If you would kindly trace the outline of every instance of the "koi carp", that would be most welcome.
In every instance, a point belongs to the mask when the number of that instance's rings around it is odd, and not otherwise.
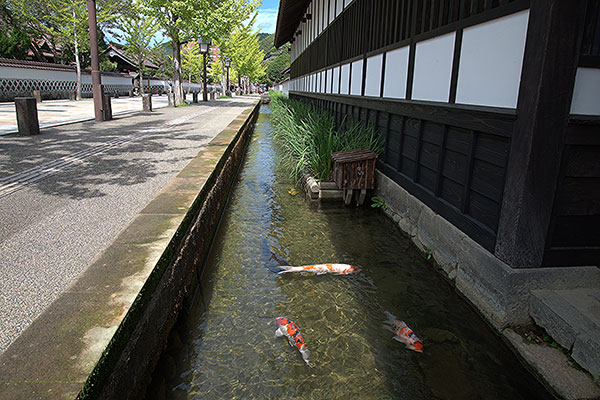
[[[393,339],[401,343],[405,344],[408,349],[418,352],[423,352],[423,346],[422,342],[407,325],[405,322],[398,319],[393,315],[385,310],[385,313],[388,319],[385,323],[394,333]]]
[[[276,317],[277,325],[277,329],[275,332],[275,337],[280,337],[285,336],[288,340],[290,346],[297,348],[306,364],[312,368],[312,366],[309,362],[309,351],[306,346],[303,338],[296,324],[292,321],[285,317]]]
[[[329,273],[340,275],[354,274],[360,271],[360,268],[358,267],[346,264],[318,264],[316,265],[294,266],[281,266],[277,267],[281,270],[277,274],[282,274],[292,272],[312,272],[318,275]]]

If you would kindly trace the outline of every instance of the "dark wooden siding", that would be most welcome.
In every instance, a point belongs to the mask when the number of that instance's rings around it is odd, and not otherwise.
[[[600,68],[600,1],[589,1],[587,7],[586,17],[584,26],[583,35],[580,52],[580,59],[579,64],[583,67],[591,67]]]
[[[568,127],[567,140],[564,150],[558,187],[556,193],[551,225],[548,237],[547,248],[544,255],[544,265],[585,264],[600,265],[600,118],[586,120],[579,118],[571,120]]]
[[[356,0],[349,6],[292,62],[290,71],[292,79],[320,70],[324,68],[354,59],[368,53],[384,48],[399,47],[415,41],[437,36],[462,28],[480,23],[519,11],[529,6],[529,0]]]
[[[378,167],[381,171],[462,230],[488,250],[493,251],[502,200],[505,172],[515,113],[510,111],[502,110],[487,111],[473,107],[419,103],[403,101],[375,100],[349,96],[291,93],[291,97],[314,103],[321,109],[328,110],[334,115],[337,124],[349,117],[369,123],[378,128],[385,143],[385,151],[378,161]]]

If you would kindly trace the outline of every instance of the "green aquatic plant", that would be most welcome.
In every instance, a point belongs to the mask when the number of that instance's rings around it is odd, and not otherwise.
[[[312,104],[298,100],[290,99],[279,93],[273,92],[271,99],[271,121],[274,128],[274,138],[282,150],[282,163],[296,180],[307,172],[319,180],[326,180],[330,178],[333,163],[331,157],[333,152],[362,148],[367,148],[379,155],[384,149],[377,130],[363,122],[351,119],[344,119],[337,128],[333,117],[328,111],[320,111]]]
[[[384,199],[379,197],[373,197],[371,198],[372,202],[371,207],[374,208],[382,208],[383,210],[387,210],[388,208],[388,206],[386,204]]]

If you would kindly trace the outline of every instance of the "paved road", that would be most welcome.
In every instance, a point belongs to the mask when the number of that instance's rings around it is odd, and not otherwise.
[[[49,127],[77,121],[94,120],[93,99],[84,99],[79,101],[59,100],[46,100],[37,104],[40,127]],[[0,103],[0,135],[17,132],[18,128],[17,126],[15,106],[13,102]],[[114,116],[143,110],[141,97],[123,97],[121,98],[112,98],[111,105]],[[166,95],[152,97],[153,109],[165,107],[168,105],[168,100]]]
[[[187,107],[165,108],[153,113],[131,114],[112,121],[100,123],[87,122],[46,129],[39,136],[27,137],[12,135],[0,137],[0,266],[0,353],[4,350],[94,259],[154,196],[185,166],[204,144],[208,142],[256,99],[236,98]]]

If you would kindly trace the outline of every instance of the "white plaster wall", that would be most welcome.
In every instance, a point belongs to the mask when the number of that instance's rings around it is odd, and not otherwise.
[[[456,103],[501,107],[516,108],[519,89],[529,16],[529,9],[518,13],[464,29],[461,50],[456,99]]]
[[[343,0],[337,0],[336,3],[336,17],[342,12],[344,7],[343,2]]]
[[[331,93],[331,82],[332,70],[330,69],[326,71],[326,76],[325,93]]]
[[[448,102],[453,58],[455,36],[455,32],[420,42],[416,44],[415,63],[415,69],[413,79],[412,99],[444,102]]]
[[[351,75],[351,86],[350,95],[361,95],[362,89],[363,62],[362,59],[352,63]]]
[[[333,76],[332,89],[332,93],[337,94],[339,94],[339,82],[340,66],[333,68]]]
[[[77,79],[75,71],[65,71],[45,70],[29,68],[0,67],[0,78],[5,79],[47,80],[52,81],[70,81],[75,82]],[[101,79],[103,84],[117,84],[126,85],[132,83],[132,78],[128,76],[112,76],[102,75]],[[91,83],[91,74],[82,73],[82,83]]]
[[[340,90],[340,94],[349,94],[349,80],[350,64],[346,64],[341,66],[341,79]]]
[[[322,18],[323,0],[317,0],[316,7],[316,13],[317,29],[316,34],[317,36],[321,33],[322,29]]]
[[[379,97],[381,88],[381,75],[383,60],[383,54],[379,54],[368,58],[366,68],[365,92],[365,96],[374,96]]]
[[[336,13],[336,9],[335,0],[330,0],[329,9],[329,23],[330,23],[335,19]]]
[[[112,84],[125,85],[132,84],[132,78],[130,77],[107,76],[106,76],[101,76],[102,84]],[[82,77],[82,83],[92,83],[91,75],[83,74]],[[148,80],[144,79],[144,83]]]
[[[410,50],[409,45],[386,53],[386,60],[384,86],[383,93],[383,97],[404,99],[406,96],[406,86],[408,70],[409,52]]]
[[[570,112],[573,114],[593,115],[600,116],[600,69],[590,68],[578,68],[576,74],[574,89]]]
[[[22,68],[4,67],[0,67],[0,78],[9,79],[24,79],[47,80],[76,81],[76,75],[75,71],[58,71]]]

